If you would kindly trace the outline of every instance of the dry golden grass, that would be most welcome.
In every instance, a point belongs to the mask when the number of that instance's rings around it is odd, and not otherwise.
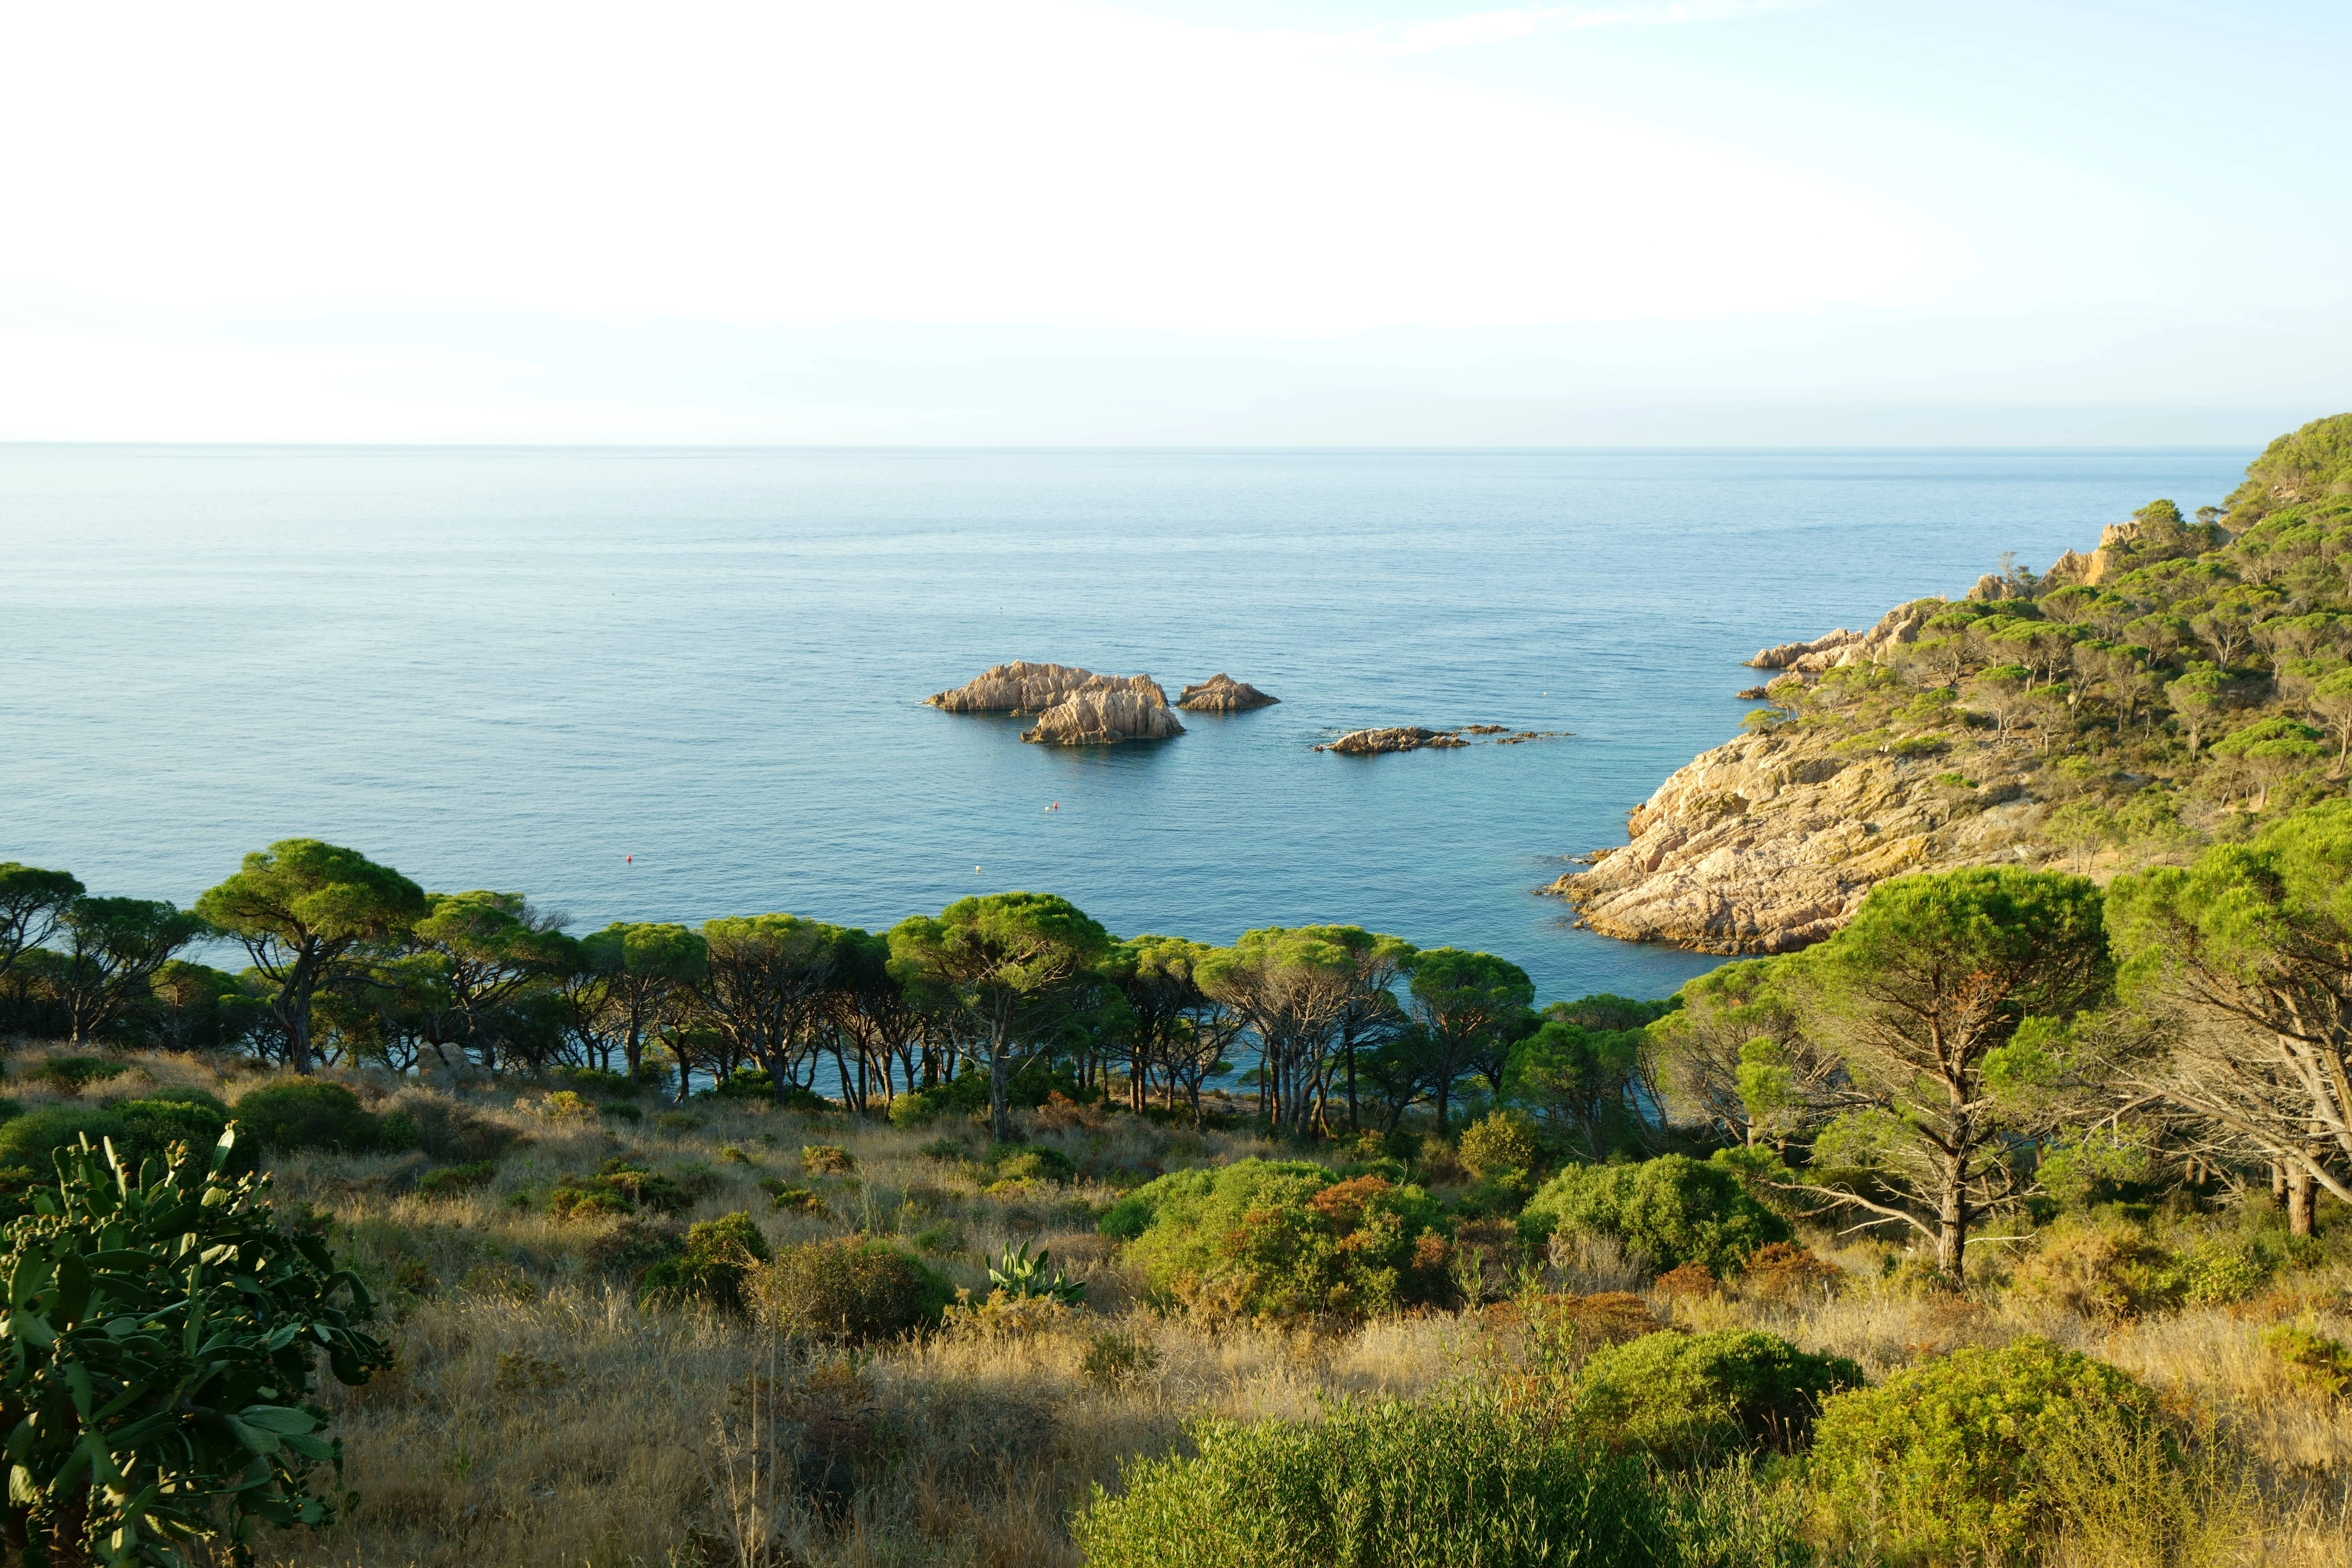
[[[1333,1395],[1416,1393],[1494,1363],[1510,1313],[1385,1319],[1343,1335],[1198,1325],[1153,1312],[1091,1220],[1110,1176],[1278,1152],[1262,1139],[1159,1128],[1125,1117],[1035,1131],[1081,1167],[1074,1186],[986,1191],[981,1131],[945,1124],[918,1132],[740,1106],[693,1105],[694,1126],[625,1121],[572,1113],[544,1092],[439,1084],[429,1090],[355,1074],[340,1079],[380,1108],[434,1095],[516,1139],[487,1186],[440,1198],[415,1190],[427,1157],[297,1155],[273,1161],[282,1201],[331,1213],[341,1244],[381,1290],[400,1363],[362,1388],[328,1393],[357,1501],[330,1531],[271,1537],[265,1562],[369,1568],[660,1564],[1074,1564],[1068,1514],[1129,1458],[1168,1451],[1200,1415],[1309,1417]],[[2231,1466],[2200,1474],[2211,1538],[2190,1561],[2316,1568],[2352,1561],[2352,1404],[2297,1387],[2261,1341],[2271,1321],[2305,1312],[2326,1332],[2352,1340],[2346,1278],[2305,1274],[2295,1293],[2253,1308],[2198,1310],[2116,1325],[2011,1307],[1995,1289],[1969,1300],[1900,1289],[1882,1270],[1883,1248],[1821,1240],[1813,1249],[1837,1274],[1763,1300],[1734,1293],[1644,1297],[1658,1318],[1694,1329],[1750,1325],[1859,1360],[1873,1377],[1959,1346],[2041,1332],[2132,1370],[2217,1435]],[[591,1249],[617,1222],[550,1218],[549,1189],[616,1155],[708,1186],[680,1222],[747,1210],[777,1246],[863,1230],[897,1235],[959,1285],[985,1295],[987,1263],[1009,1244],[1041,1244],[1088,1286],[1088,1310],[1003,1312],[856,1355],[793,1346],[745,1320],[691,1310],[641,1312],[625,1284],[595,1268]],[[1550,1286],[1583,1293],[1641,1285],[1639,1270],[1608,1246],[1562,1243],[1547,1261]],[[90,1097],[164,1085],[203,1087],[232,1101],[266,1079],[157,1056]],[[2067,1568],[2120,1568],[2146,1552],[2125,1514],[2061,1552]],[[817,1192],[827,1213],[777,1212],[759,1184],[769,1177]],[[803,1144],[838,1145],[850,1158],[846,1174],[804,1170]],[[25,1076],[32,1052],[15,1058],[21,1103],[56,1096]]]

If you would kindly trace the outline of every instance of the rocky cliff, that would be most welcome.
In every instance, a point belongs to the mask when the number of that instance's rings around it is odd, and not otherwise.
[[[1207,681],[1183,687],[1177,705],[1187,710],[1226,712],[1250,710],[1277,703],[1279,700],[1245,682],[1238,682],[1223,672],[1219,672]]]
[[[1549,889],[1577,906],[1580,924],[1608,935],[1729,954],[1785,952],[1826,937],[1844,922],[1874,883],[1891,876],[2015,858],[2040,860],[2028,842],[2045,808],[2029,798],[2006,798],[2015,785],[1960,784],[1945,763],[1874,752],[1843,755],[1830,738],[1767,733],[1746,736],[1705,753],[1672,775],[1629,819],[1631,844],[1598,856],[1589,870],[1565,875]]]

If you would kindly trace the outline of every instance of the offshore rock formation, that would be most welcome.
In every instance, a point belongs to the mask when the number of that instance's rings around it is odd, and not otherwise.
[[[1249,710],[1276,703],[1280,700],[1245,682],[1238,682],[1220,671],[1207,681],[1184,687],[1176,705],[1184,709],[1205,711],[1230,712]]]
[[[1074,693],[1122,689],[1160,693],[1164,705],[1164,692],[1146,675],[1120,678],[1097,675],[1082,668],[1026,661],[1015,661],[992,667],[965,686],[926,698],[926,704],[954,712],[1000,711],[1019,714],[1044,712]]]
[[[1081,668],[1023,661],[996,665],[965,686],[929,697],[926,703],[952,712],[1038,713],[1038,722],[1022,736],[1026,742],[1077,745],[1109,745],[1129,741],[1166,739],[1184,732],[1160,685],[1144,673],[1124,678],[1098,675]]]
[[[1672,775],[1629,819],[1630,845],[1598,855],[1588,870],[1565,875],[1546,889],[1575,904],[1581,925],[1617,938],[1667,942],[1707,952],[1760,954],[1792,951],[1833,933],[1851,916],[1873,884],[1891,876],[2040,857],[2027,846],[2046,808],[2008,786],[1989,783],[1973,788],[1937,779],[1944,763],[1874,752],[1840,754],[1833,738],[1767,733],[1747,736],[1704,753]]]
[[[1412,726],[1360,730],[1347,733],[1327,745],[1314,748],[1350,755],[1370,755],[1414,751],[1419,749],[1463,747],[1470,743],[1453,731],[1441,731]]]
[[[1897,645],[1916,641],[1931,605],[1940,608],[1941,601],[1916,601],[1890,610],[1870,631],[1861,634],[1841,627],[1811,642],[1784,644],[1761,650],[1747,662],[1751,668],[1811,675],[1843,666],[1882,660]]]
[[[1066,745],[1110,745],[1133,741],[1166,739],[1185,732],[1158,684],[1138,676],[1128,682],[1076,690],[1045,711],[1023,738],[1024,742]]]

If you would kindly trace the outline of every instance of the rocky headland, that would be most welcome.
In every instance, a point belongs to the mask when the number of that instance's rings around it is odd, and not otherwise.
[[[1110,745],[1130,741],[1166,739],[1184,732],[1160,686],[1146,674],[1123,677],[1099,675],[1081,668],[1025,661],[996,665],[965,686],[926,698],[927,704],[952,712],[1037,713],[1038,721],[1022,738],[1028,742],[1076,745]]]
[[[1610,936],[1729,954],[1781,953],[1822,939],[1843,925],[1876,881],[1904,873],[1942,870],[2009,858],[2038,862],[2042,855],[2029,845],[2046,807],[2008,783],[1976,786],[1953,781],[1945,761],[1841,751],[1834,734],[1749,734],[1703,754],[1669,777],[1629,819],[1630,844],[1598,856],[1588,870],[1564,875],[1548,889],[1576,905],[1581,924]]]
[[[1202,711],[1229,712],[1251,710],[1277,703],[1280,700],[1247,683],[1236,681],[1224,672],[1219,672],[1206,681],[1184,687],[1177,703],[1180,708]]]

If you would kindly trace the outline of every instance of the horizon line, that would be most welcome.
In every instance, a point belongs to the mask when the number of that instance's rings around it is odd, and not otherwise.
[[[861,454],[1437,455],[1488,456],[1588,454],[1727,455],[1757,453],[1818,454],[1879,453],[2231,453],[2261,449],[2264,443],[1762,443],[1539,445],[1380,444],[894,443],[795,443],[508,441],[328,441],[135,439],[0,439],[0,451],[41,449],[163,450],[202,452],[478,452],[732,454]]]

